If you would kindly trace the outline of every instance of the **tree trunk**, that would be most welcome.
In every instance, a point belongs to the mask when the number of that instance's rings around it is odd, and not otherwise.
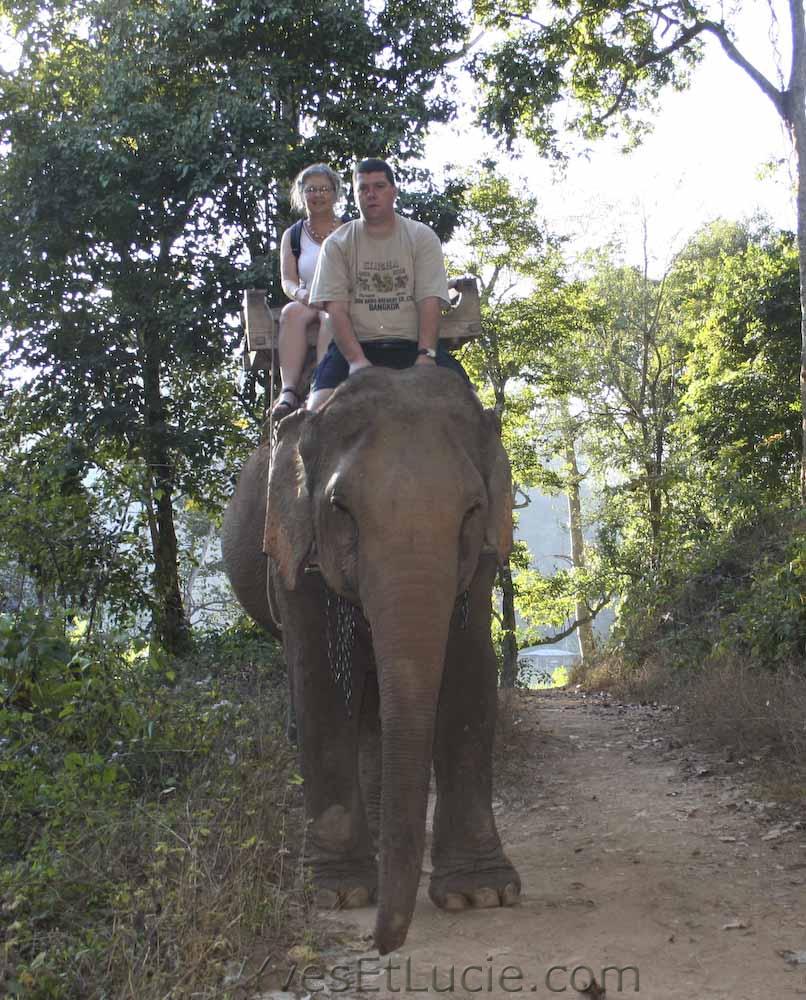
[[[166,441],[166,413],[160,387],[161,349],[159,336],[147,322],[142,334],[143,366],[145,410],[145,451],[152,504],[152,543],[154,562],[153,628],[156,639],[171,653],[177,654],[186,650],[189,639],[189,631],[182,602],[178,571],[177,546],[173,512],[173,472]]]
[[[789,130],[795,152],[797,168],[797,227],[801,313],[801,361],[799,382],[800,392],[802,438],[801,443],[800,494],[801,503],[806,505],[806,22],[802,0],[789,0],[792,44],[792,62],[788,89],[776,100],[776,94],[768,92]]]
[[[659,485],[661,470],[660,459],[646,464],[648,514],[651,540],[650,545],[650,563],[653,573],[657,574],[660,568],[663,541],[662,534],[663,497]]]
[[[501,688],[514,688],[517,680],[518,670],[518,653],[516,633],[516,622],[514,596],[514,587],[509,559],[499,570],[498,579],[502,594],[502,625],[503,637],[502,641],[503,659],[500,683]]]
[[[801,361],[799,378],[802,434],[801,447],[800,491],[801,503],[806,505],[806,23],[803,0],[788,0],[792,48],[792,61],[788,86],[780,90],[738,50],[727,32],[709,22],[709,30],[713,31],[729,58],[746,73],[772,102],[789,131],[795,154],[798,180],[797,193],[797,226],[801,311]]]
[[[572,564],[575,569],[582,570],[586,568],[583,537],[580,486],[581,480],[575,450],[575,443],[571,432],[567,429],[565,441],[565,458],[569,468],[568,486],[567,493]],[[589,662],[595,654],[595,642],[590,610],[582,600],[577,598],[575,605],[575,617],[579,624],[577,629],[582,663]]]
[[[801,344],[800,391],[802,442],[800,480],[800,498],[802,504],[806,504],[806,119],[802,107],[793,115],[792,132],[796,155],[798,180],[797,201],[797,228],[800,286],[801,316]]]

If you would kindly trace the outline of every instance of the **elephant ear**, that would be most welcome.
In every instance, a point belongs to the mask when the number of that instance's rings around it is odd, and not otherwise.
[[[499,417],[492,409],[486,409],[483,414],[485,427],[484,456],[485,467],[483,471],[488,497],[488,515],[485,533],[485,544],[496,551],[499,563],[503,564],[511,553],[513,541],[511,469],[507,454],[501,442],[501,426]]]
[[[268,496],[264,540],[264,549],[270,558],[275,561],[284,585],[289,589],[295,589],[299,572],[312,547],[313,542],[312,505],[306,482],[305,472],[299,452],[299,436],[310,414],[304,410],[284,418],[279,428],[277,444],[275,448],[269,474]]]

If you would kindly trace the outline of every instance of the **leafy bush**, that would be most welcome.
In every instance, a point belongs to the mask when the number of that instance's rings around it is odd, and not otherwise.
[[[637,670],[653,659],[672,669],[708,667],[709,663],[733,658],[755,669],[775,670],[792,667],[805,673],[806,657],[806,527],[802,514],[772,509],[712,540],[698,555],[669,569],[663,579],[639,580],[623,598],[614,639],[626,668]]]
[[[165,995],[174,984],[219,983],[243,941],[258,935],[278,935],[294,914],[306,914],[290,845],[303,842],[295,757],[283,734],[286,682],[275,644],[254,629],[238,629],[198,640],[191,657],[172,661],[159,651],[109,636],[104,643],[82,639],[80,627],[29,612],[0,619],[0,784],[0,918],[6,942],[0,965],[1,994],[45,1000],[117,996],[141,999]]]

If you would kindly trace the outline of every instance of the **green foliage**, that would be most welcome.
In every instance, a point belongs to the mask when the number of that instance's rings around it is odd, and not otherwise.
[[[667,568],[665,576],[633,586],[622,607],[614,637],[628,670],[635,670],[648,662],[661,663],[668,670],[706,670],[713,664],[728,662],[746,664],[756,670],[779,670],[790,667],[802,673],[806,662],[806,526],[800,513],[769,509],[756,512],[748,521],[733,530],[712,538],[696,555]]]
[[[148,556],[139,527],[133,484],[117,474],[111,462],[103,470],[90,464],[87,446],[78,439],[44,429],[37,431],[26,421],[27,411],[19,396],[12,396],[0,409],[3,419],[0,431],[0,562],[4,570],[0,583],[0,608],[22,606],[35,601],[80,610],[96,627],[102,617],[114,619],[119,626],[130,626],[148,605],[143,565]]]
[[[25,455],[30,435],[58,435],[83,444],[81,485],[89,493],[103,470],[143,512],[138,526],[150,544],[153,575],[148,595],[160,641],[177,650],[187,638],[178,576],[174,504],[185,497],[217,514],[230,477],[255,435],[261,414],[250,411],[253,435],[248,435],[232,389],[236,374],[232,356],[243,289],[254,285],[277,289],[278,236],[289,220],[287,189],[292,176],[310,161],[329,160],[342,170],[358,150],[408,159],[420,153],[427,123],[449,117],[453,106],[436,84],[466,28],[451,3],[401,1],[366,8],[352,0],[283,4],[209,4],[192,0],[111,4],[105,0],[83,0],[68,6],[48,0],[7,0],[1,10],[20,48],[19,67],[4,75],[0,103],[0,262],[4,282],[0,316],[4,330],[7,386],[26,428],[16,447]],[[426,191],[419,200],[447,233],[456,219],[450,192],[429,201]]]
[[[189,661],[171,660],[158,650],[107,637],[102,644],[82,639],[82,627],[28,612],[0,619],[0,727],[5,735],[0,750],[0,899],[5,941],[0,977],[3,995],[51,1000],[108,996],[157,997],[180,981],[221,982],[225,962],[238,950],[238,935],[280,934],[294,904],[286,838],[299,820],[290,808],[298,801],[294,757],[282,733],[286,684],[274,644],[251,628],[199,640]]]
[[[533,414],[540,388],[555,383],[555,370],[548,359],[559,354],[575,323],[575,288],[567,282],[560,241],[548,232],[539,217],[537,199],[518,197],[507,180],[486,169],[471,179],[467,192],[462,231],[463,256],[452,264],[453,271],[476,275],[481,285],[482,315],[482,336],[467,345],[460,356],[471,377],[481,388],[483,399],[501,415],[504,440],[511,458],[515,483],[520,487],[530,487],[542,474],[533,446],[540,431]]]
[[[799,447],[797,384],[788,376],[797,363],[800,316],[797,256],[791,235],[773,232],[765,223],[729,224],[719,220],[695,236],[662,279],[651,278],[646,269],[625,266],[607,249],[587,259],[589,274],[578,292],[579,326],[552,364],[577,373],[573,391],[543,402],[546,444],[556,450],[556,489],[571,483],[562,448],[572,441],[585,469],[587,522],[596,524],[596,546],[588,545],[590,579],[598,581],[602,592],[619,594],[617,641],[623,661],[631,667],[657,656],[661,621],[681,620],[675,597],[693,568],[719,558],[765,509],[791,506],[796,500]],[[800,605],[796,594],[798,555],[794,550],[754,567],[754,578],[745,591],[732,584],[713,600],[713,615],[725,632],[718,635],[706,604],[677,632],[690,658],[704,660],[714,648],[740,653],[758,664],[790,663],[797,658]],[[526,615],[548,616],[556,600],[556,620],[571,613],[571,592],[557,581],[522,580],[520,602]],[[588,585],[585,602],[596,602],[596,591]]]
[[[685,0],[652,4],[631,0],[556,2],[537,7],[527,0],[503,6],[484,0],[476,0],[473,7],[484,26],[498,30],[496,44],[473,59],[470,70],[482,94],[478,115],[480,122],[511,145],[517,136],[525,136],[548,154],[561,157],[564,126],[593,139],[620,129],[635,141],[645,132],[659,92],[667,85],[680,90],[688,82],[690,70],[702,55],[701,35],[707,30],[705,5]],[[560,110],[567,115],[566,121],[559,118]]]
[[[579,286],[567,280],[560,240],[548,232],[539,217],[537,200],[516,194],[508,181],[486,168],[470,180],[463,219],[463,254],[453,269],[475,275],[481,284],[482,335],[464,348],[461,360],[480,390],[480,398],[501,417],[502,440],[510,458],[516,504],[527,501],[530,489],[556,490],[562,485],[555,469],[548,464],[554,448],[553,434],[548,429],[543,396],[566,393],[577,377],[571,367],[556,363],[568,350],[579,325],[582,306]],[[518,645],[523,645],[539,626],[568,621],[568,608],[594,588],[582,581],[585,574],[560,574],[555,580],[527,570],[531,558],[522,544],[513,554],[510,564],[521,568],[515,580],[506,566],[498,576],[502,597],[501,615],[495,622],[494,639],[502,664],[502,684],[506,686],[516,683]],[[527,616],[527,631],[517,629],[516,609]]]
[[[686,288],[680,307],[692,340],[684,376],[681,429],[703,465],[719,470],[720,477],[739,483],[752,504],[796,492],[800,455],[800,421],[797,388],[790,376],[798,364],[800,349],[799,280],[797,248],[792,234],[760,232],[757,236],[746,232],[746,245],[735,250],[715,248],[699,267],[697,279]]]

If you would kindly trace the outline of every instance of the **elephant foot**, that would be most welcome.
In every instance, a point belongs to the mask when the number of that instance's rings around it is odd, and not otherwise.
[[[491,908],[514,905],[519,901],[521,890],[520,878],[512,865],[505,859],[499,866],[474,868],[466,864],[453,872],[435,871],[432,875],[429,887],[429,895],[435,906],[448,911],[457,911],[470,908]]]
[[[321,862],[311,864],[314,899],[316,909],[327,910],[351,909],[369,906],[377,901],[377,867],[374,859],[367,859],[362,862],[355,863],[345,862]]]
[[[366,907],[376,902],[377,891],[363,886],[356,886],[339,890],[335,889],[320,888],[315,891],[314,898],[314,906],[320,910],[333,910],[350,909]]]

